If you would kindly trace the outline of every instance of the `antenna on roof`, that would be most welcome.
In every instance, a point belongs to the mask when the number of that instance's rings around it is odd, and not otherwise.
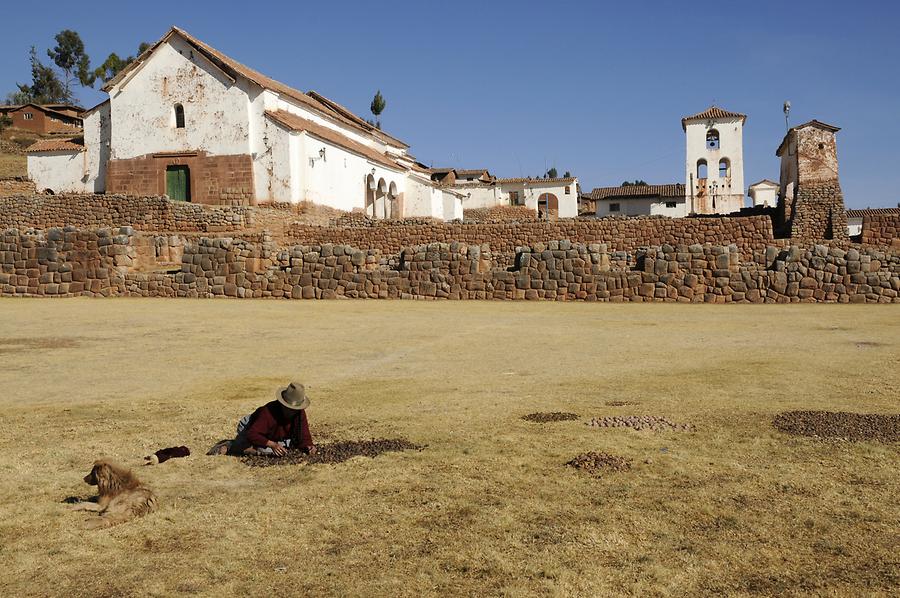
[[[783,105],[783,110],[785,117],[786,130],[790,130],[789,123],[789,115],[791,108],[791,102],[788,100],[786,100]]]

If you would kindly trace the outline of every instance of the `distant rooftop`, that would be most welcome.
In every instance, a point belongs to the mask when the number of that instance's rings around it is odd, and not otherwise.
[[[603,187],[593,189],[590,194],[586,195],[587,199],[598,200],[628,198],[660,197],[665,198],[685,198],[685,185],[680,183],[673,184],[651,185],[633,185],[613,187]]]
[[[556,183],[567,184],[573,183],[576,179],[575,177],[558,177],[554,178],[526,177],[518,177],[516,178],[503,178],[497,179],[497,182],[502,184],[525,183],[548,184]]]
[[[861,218],[864,216],[869,216],[887,214],[900,214],[900,207],[895,208],[877,208],[855,209],[846,210],[848,218]]]

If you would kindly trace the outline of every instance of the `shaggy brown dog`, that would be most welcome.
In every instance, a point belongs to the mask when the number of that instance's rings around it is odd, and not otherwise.
[[[130,471],[103,460],[95,461],[90,473],[83,478],[85,483],[98,486],[98,502],[81,502],[74,505],[73,510],[97,511],[100,517],[89,522],[87,526],[90,530],[113,526],[150,513],[156,508],[156,498],[153,492],[142,484]]]

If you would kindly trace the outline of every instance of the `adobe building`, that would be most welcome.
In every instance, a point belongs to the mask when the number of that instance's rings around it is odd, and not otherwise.
[[[11,127],[29,131],[39,134],[77,134],[81,132],[82,123],[81,114],[84,110],[78,107],[66,104],[47,104],[41,105],[30,103],[22,105],[0,106],[0,113],[9,116],[11,120]]]
[[[775,153],[781,159],[778,216],[788,235],[793,238],[810,239],[848,239],[847,215],[839,180],[836,146],[836,133],[840,128],[815,120],[790,128]]]
[[[656,185],[628,185],[624,186],[595,188],[585,199],[593,203],[595,215],[599,217],[616,216],[633,216],[650,215],[654,216],[683,217],[687,215],[685,209],[685,186],[679,183]]]
[[[779,188],[779,183],[766,179],[764,179],[754,184],[750,185],[748,192],[754,207],[765,207],[772,208],[776,208]]]
[[[496,179],[500,189],[500,197],[511,206],[523,206],[536,211],[539,218],[554,220],[558,218],[573,218],[578,216],[580,189],[577,177],[537,178],[519,177]]]

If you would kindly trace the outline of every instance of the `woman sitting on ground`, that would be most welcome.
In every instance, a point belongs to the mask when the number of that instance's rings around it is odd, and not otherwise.
[[[311,403],[302,384],[293,383],[276,392],[276,399],[258,408],[251,414],[242,418],[237,427],[237,437],[233,440],[220,441],[207,454],[254,455],[285,456],[289,450],[301,450],[308,454],[315,454],[316,449],[311,436],[305,411]]]

